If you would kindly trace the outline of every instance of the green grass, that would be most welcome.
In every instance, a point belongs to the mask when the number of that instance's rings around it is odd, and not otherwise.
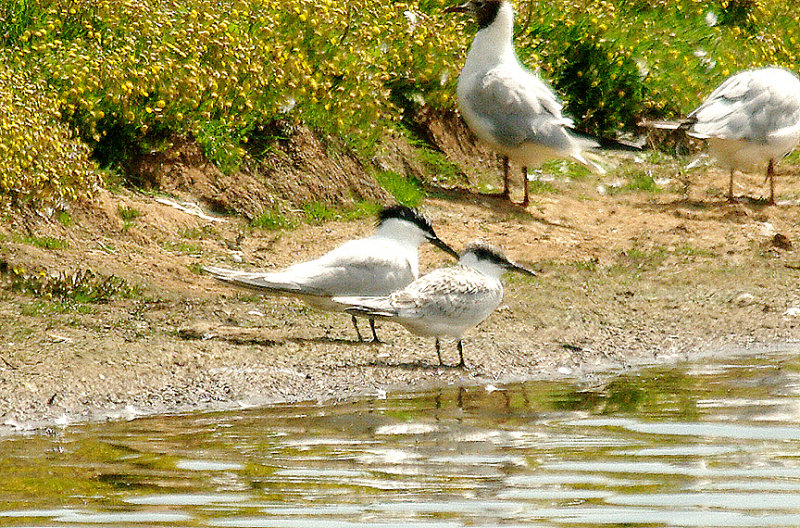
[[[304,204],[302,207],[306,221],[313,224],[321,223],[327,221],[334,220],[340,217],[340,215],[338,211],[326,204],[319,202],[310,202],[312,203]]]
[[[43,316],[57,314],[69,314],[73,313],[90,314],[98,313],[97,307],[91,304],[86,304],[76,300],[54,300],[48,301],[38,300],[28,303],[24,303],[20,305],[20,314],[28,316]]]
[[[317,224],[333,220],[357,220],[369,217],[375,217],[383,207],[381,204],[364,200],[359,200],[351,207],[340,209],[318,202],[309,203],[302,206],[303,211],[306,223]]]
[[[800,164],[800,148],[798,148],[788,155],[785,157],[783,162],[789,164]]]
[[[685,244],[675,248],[674,253],[678,255],[687,257],[710,258],[714,258],[718,256],[713,250],[702,248],[698,248]]]
[[[132,207],[118,206],[118,213],[121,218],[126,222],[132,222],[141,217],[142,213],[137,209]]]
[[[651,193],[661,192],[662,190],[656,183],[651,173],[644,171],[634,171],[636,172],[626,174],[629,180],[627,184],[623,186],[623,190],[632,191],[639,191]]]
[[[75,223],[69,212],[65,210],[57,210],[54,215],[54,219],[60,224],[65,227],[69,228]]]
[[[390,171],[376,171],[374,175],[376,180],[381,184],[384,189],[391,194],[398,203],[404,205],[411,207],[417,207],[422,204],[425,198],[425,193],[420,182]]]
[[[201,246],[180,241],[176,242],[169,241],[161,242],[161,247],[166,251],[188,255],[195,255],[202,254],[203,250]]]
[[[534,194],[554,194],[558,192],[558,188],[551,182],[543,181],[538,179],[528,181],[528,187],[529,193]]]
[[[103,187],[113,193],[120,193],[126,182],[125,175],[118,170],[115,170],[109,167],[100,170],[99,173]]]
[[[598,269],[598,262],[595,260],[583,260],[579,261],[575,261],[570,263],[577,271],[596,272]]]
[[[379,212],[383,207],[381,204],[365,200],[361,200],[356,202],[352,208],[348,209],[343,212],[343,218],[347,220],[357,220],[365,218],[376,217]]]
[[[573,180],[580,181],[587,179],[592,173],[588,168],[578,163],[562,159],[553,159],[543,163],[539,169],[542,173],[554,175],[564,178],[568,178]]]
[[[199,228],[195,227],[188,227],[180,230],[178,234],[183,238],[194,240],[200,240],[217,237],[218,235],[214,228],[208,225],[205,225]]]
[[[627,167],[622,170],[620,176],[625,179],[625,183],[618,187],[613,187],[609,186],[607,190],[608,194],[613,196],[618,194],[632,192],[658,193],[664,190],[657,185],[651,172],[645,169]]]
[[[72,272],[65,271],[53,274],[49,274],[43,271],[39,272],[29,272],[25,270],[12,267],[5,267],[2,277],[12,291],[24,294],[28,294],[40,299],[65,304],[101,304],[117,298],[136,299],[143,297],[141,289],[114,275],[101,275],[86,269],[82,269]]]
[[[294,223],[280,212],[272,210],[265,210],[262,214],[251,221],[249,226],[256,228],[272,231],[281,230],[287,230],[294,229]]]
[[[617,260],[619,265],[628,268],[632,268],[640,270],[651,270],[656,268],[662,264],[668,255],[667,249],[661,248],[644,249],[640,248],[631,248],[626,250],[621,251]]]
[[[454,185],[465,182],[466,178],[460,168],[446,157],[442,152],[434,149],[418,140],[411,143],[415,146],[415,153],[423,164],[424,168],[430,175],[432,181],[438,184]]]
[[[34,235],[29,235],[18,239],[19,241],[42,249],[51,250],[58,250],[67,249],[70,247],[68,241],[57,238],[48,236],[39,237]]]

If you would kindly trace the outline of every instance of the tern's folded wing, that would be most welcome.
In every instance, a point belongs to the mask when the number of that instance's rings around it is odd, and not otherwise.
[[[204,267],[203,271],[212,275],[216,279],[242,287],[276,293],[300,294],[309,295],[325,295],[322,290],[316,289],[311,286],[298,283],[289,277],[283,276],[282,273],[252,272],[216,267]]]
[[[464,266],[438,269],[418,279],[405,288],[392,294],[389,299],[399,318],[405,319],[424,318],[456,318],[475,311],[483,311],[486,306],[490,306],[495,299],[502,295],[502,291],[493,286],[482,274]]]
[[[278,272],[247,272],[222,268],[208,267],[203,269],[221,280],[245,287],[270,292],[325,297],[361,295],[366,296],[386,295],[409,284],[414,278],[412,267],[407,258],[390,251],[382,251],[379,247],[361,248],[357,247],[344,251],[348,245],[344,245],[318,259],[297,264]]]

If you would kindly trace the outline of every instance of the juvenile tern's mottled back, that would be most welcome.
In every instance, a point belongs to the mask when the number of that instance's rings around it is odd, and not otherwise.
[[[475,134],[505,157],[504,195],[508,196],[508,158],[523,166],[523,205],[528,205],[527,167],[534,167],[551,158],[567,158],[581,163],[600,173],[605,171],[583,154],[585,150],[598,146],[595,142],[576,136],[568,130],[573,126],[572,120],[562,115],[562,105],[550,87],[523,66],[517,58],[513,45],[513,8],[507,0],[471,0],[461,5],[448,8],[444,12],[464,12],[474,14],[480,28],[472,43],[458,81],[457,92],[459,107],[466,123]]]
[[[774,204],[774,164],[794,149],[800,142],[800,79],[789,71],[779,68],[761,68],[741,72],[729,78],[712,93],[705,102],[688,116],[693,125],[689,133],[695,137],[707,140],[711,152],[730,173],[728,199],[733,200],[733,174],[735,170],[753,171],[767,164],[767,176],[770,182],[770,194],[769,203]]]
[[[304,301],[314,308],[329,311],[343,311],[343,306],[332,300],[333,297],[352,295],[375,296],[386,295],[404,287],[417,278],[419,273],[418,248],[426,240],[449,254],[458,257],[457,253],[438,238],[428,220],[419,212],[404,206],[394,206],[380,212],[376,233],[371,237],[349,241],[319,258],[311,261],[299,263],[279,272],[250,272],[214,267],[202,268],[217,279],[237,285],[271,294],[295,297]],[[373,338],[377,341],[373,318],[369,317]],[[354,316],[353,321],[360,341],[361,336]]]
[[[346,312],[395,321],[417,335],[436,337],[436,350],[440,365],[443,364],[440,352],[439,337],[451,337],[457,339],[460,362],[458,366],[464,367],[462,338],[463,334],[483,321],[499,306],[503,295],[503,288],[499,278],[505,271],[514,269],[533,276],[533,272],[508,260],[499,249],[480,241],[469,243],[455,267],[438,269],[416,280],[403,289],[383,297],[340,297],[332,300],[346,306]]]

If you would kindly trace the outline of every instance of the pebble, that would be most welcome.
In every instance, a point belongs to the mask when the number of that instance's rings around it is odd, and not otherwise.
[[[794,306],[786,310],[783,315],[789,317],[800,317],[800,307]]]
[[[734,303],[741,307],[747,306],[755,304],[755,298],[752,294],[748,293],[741,293],[734,299]]]

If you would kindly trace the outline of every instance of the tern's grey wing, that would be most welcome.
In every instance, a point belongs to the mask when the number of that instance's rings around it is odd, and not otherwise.
[[[800,82],[791,73],[778,69],[745,71],[728,79],[708,97],[706,101],[688,116],[695,121],[690,133],[695,137],[739,140],[766,141],[772,134],[788,127],[796,126],[800,119]]]
[[[389,243],[370,239],[363,239],[349,242],[315,260],[299,263],[279,272],[246,272],[221,268],[204,268],[217,278],[240,286],[277,293],[323,297],[344,296],[369,296],[386,295],[409,284],[414,278],[414,268],[409,258],[415,257]]]
[[[216,267],[204,267],[203,271],[210,274],[219,280],[233,284],[237,286],[276,293],[283,293],[301,295],[323,295],[324,291],[316,290],[311,287],[302,285],[282,277],[280,273],[252,272]]]
[[[399,319],[409,320],[423,318],[458,319],[476,312],[493,311],[502,296],[502,289],[497,287],[482,274],[468,267],[459,265],[451,268],[438,269],[418,279],[405,288],[390,295],[389,300]]]
[[[558,151],[573,151],[573,143],[566,129],[572,127],[572,121],[561,114],[562,106],[554,92],[543,82],[535,76],[521,68],[502,65],[489,70],[479,78],[473,89],[464,94],[465,103],[469,105],[473,112],[492,126],[494,135],[501,144],[511,147],[515,147],[526,141],[544,145]]]
[[[388,240],[368,238],[350,241],[316,260],[295,265],[286,270],[282,275],[291,276],[298,283],[323,292],[328,296],[378,296],[387,295],[409,284],[415,279],[417,252]]]

